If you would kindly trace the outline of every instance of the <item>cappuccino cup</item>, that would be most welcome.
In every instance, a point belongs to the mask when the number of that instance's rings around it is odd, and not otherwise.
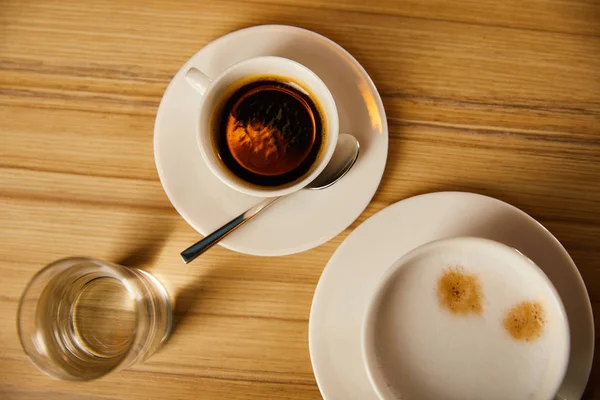
[[[548,400],[553,399],[565,375],[569,357],[569,330],[567,318],[561,299],[551,282],[539,267],[518,251],[500,243],[480,238],[452,238],[429,243],[415,249],[402,257],[385,272],[370,302],[363,320],[362,339],[362,354],[371,384],[381,400],[460,400],[471,399],[502,400]]]

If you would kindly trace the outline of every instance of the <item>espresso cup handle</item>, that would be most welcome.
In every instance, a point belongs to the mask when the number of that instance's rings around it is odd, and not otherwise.
[[[191,67],[185,74],[186,81],[200,93],[200,95],[204,95],[205,92],[212,82],[212,80],[205,74],[197,68]]]

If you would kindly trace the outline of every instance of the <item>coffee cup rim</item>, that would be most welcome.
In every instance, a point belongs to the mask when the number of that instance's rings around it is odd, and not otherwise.
[[[336,146],[339,133],[339,118],[336,103],[329,89],[319,76],[306,66],[293,60],[277,56],[259,56],[239,62],[230,66],[215,78],[205,92],[201,103],[196,125],[197,144],[204,161],[213,174],[226,185],[239,192],[247,195],[259,197],[277,197],[287,195],[297,191],[305,187],[319,175],[330,161]],[[235,177],[217,158],[213,151],[210,141],[210,119],[219,96],[216,92],[219,88],[219,84],[234,71],[258,63],[276,63],[280,66],[286,64],[289,71],[293,70],[295,74],[289,73],[290,78],[304,83],[312,89],[314,85],[319,86],[319,94],[316,100],[323,110],[325,122],[327,127],[327,136],[324,148],[314,167],[302,177],[291,184],[275,187],[262,187],[245,182],[240,178]],[[305,82],[309,79],[313,82],[309,85]],[[298,76],[298,70],[302,71],[302,76]],[[203,123],[209,120],[208,127]],[[269,72],[265,71],[264,75],[269,75]],[[206,100],[214,100],[210,102]]]
[[[457,244],[485,244],[507,254],[512,254],[514,259],[518,259],[524,267],[536,272],[538,278],[549,290],[558,307],[564,323],[561,327],[565,338],[566,353],[567,355],[561,368],[560,374],[555,385],[553,393],[548,398],[555,395],[567,371],[570,349],[570,333],[566,311],[558,292],[551,281],[538,265],[518,250],[502,243],[489,239],[474,237],[456,237],[436,240],[414,248],[395,261],[383,274],[376,285],[375,289],[368,302],[361,324],[361,353],[366,372],[372,387],[380,400],[397,400],[395,396],[390,396],[383,388],[385,384],[385,380],[378,371],[375,352],[373,345],[375,321],[380,302],[388,285],[399,269],[409,261],[421,254],[439,247],[453,243]]]

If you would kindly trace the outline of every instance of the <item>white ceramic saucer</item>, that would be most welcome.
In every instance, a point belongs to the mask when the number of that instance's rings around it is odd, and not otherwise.
[[[579,400],[585,388],[591,368],[594,348],[594,328],[590,301],[583,281],[573,261],[557,239],[539,223],[522,211],[499,200],[477,194],[453,192],[441,192],[417,196],[391,205],[363,223],[339,246],[324,270],[315,293],[310,315],[309,344],[313,369],[323,397],[328,400],[376,400],[377,396],[370,384],[361,354],[361,327],[368,301],[385,270],[408,251],[431,241],[450,237],[471,236],[491,239],[515,248],[533,260],[546,274],[554,284],[564,304],[568,316],[571,336],[571,353],[568,370],[557,397],[566,400]]]
[[[327,241],[341,232],[355,220],[369,203],[379,184],[386,163],[388,143],[387,121],[381,99],[368,74],[354,58],[336,43],[316,33],[290,26],[268,25],[248,28],[228,34],[210,43],[191,58],[174,77],[164,94],[157,113],[154,140],[155,160],[161,182],[172,204],[187,222],[205,236],[261,200],[240,194],[219,181],[209,170],[203,161],[196,143],[195,125],[201,98],[198,94],[184,79],[184,72],[193,65],[212,78],[232,64],[258,56],[280,56],[294,60],[308,67],[324,81],[333,95],[339,112],[340,131],[354,135],[360,143],[361,154],[352,171],[333,187],[320,191],[301,191],[283,199],[224,239],[220,244],[231,250],[254,255],[273,256],[290,254],[310,249]]]

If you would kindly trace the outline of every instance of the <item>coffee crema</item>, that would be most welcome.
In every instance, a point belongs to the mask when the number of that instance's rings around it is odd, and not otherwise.
[[[293,183],[308,173],[320,156],[326,133],[324,132],[322,114],[318,106],[305,91],[295,84],[271,77],[256,79],[241,86],[225,101],[213,124],[215,146],[219,157],[228,169],[237,177],[252,184],[260,186],[279,186]]]
[[[437,290],[440,305],[444,308],[455,314],[467,314],[472,313],[477,314],[481,314],[482,310],[482,292],[478,277],[475,275],[464,272],[462,268],[458,267],[454,267],[446,270],[438,281]]]
[[[518,304],[508,311],[504,319],[503,324],[505,329],[514,339],[528,341],[532,341],[540,337],[543,331],[545,322],[544,311],[542,304],[538,302],[529,301],[525,301]]]

